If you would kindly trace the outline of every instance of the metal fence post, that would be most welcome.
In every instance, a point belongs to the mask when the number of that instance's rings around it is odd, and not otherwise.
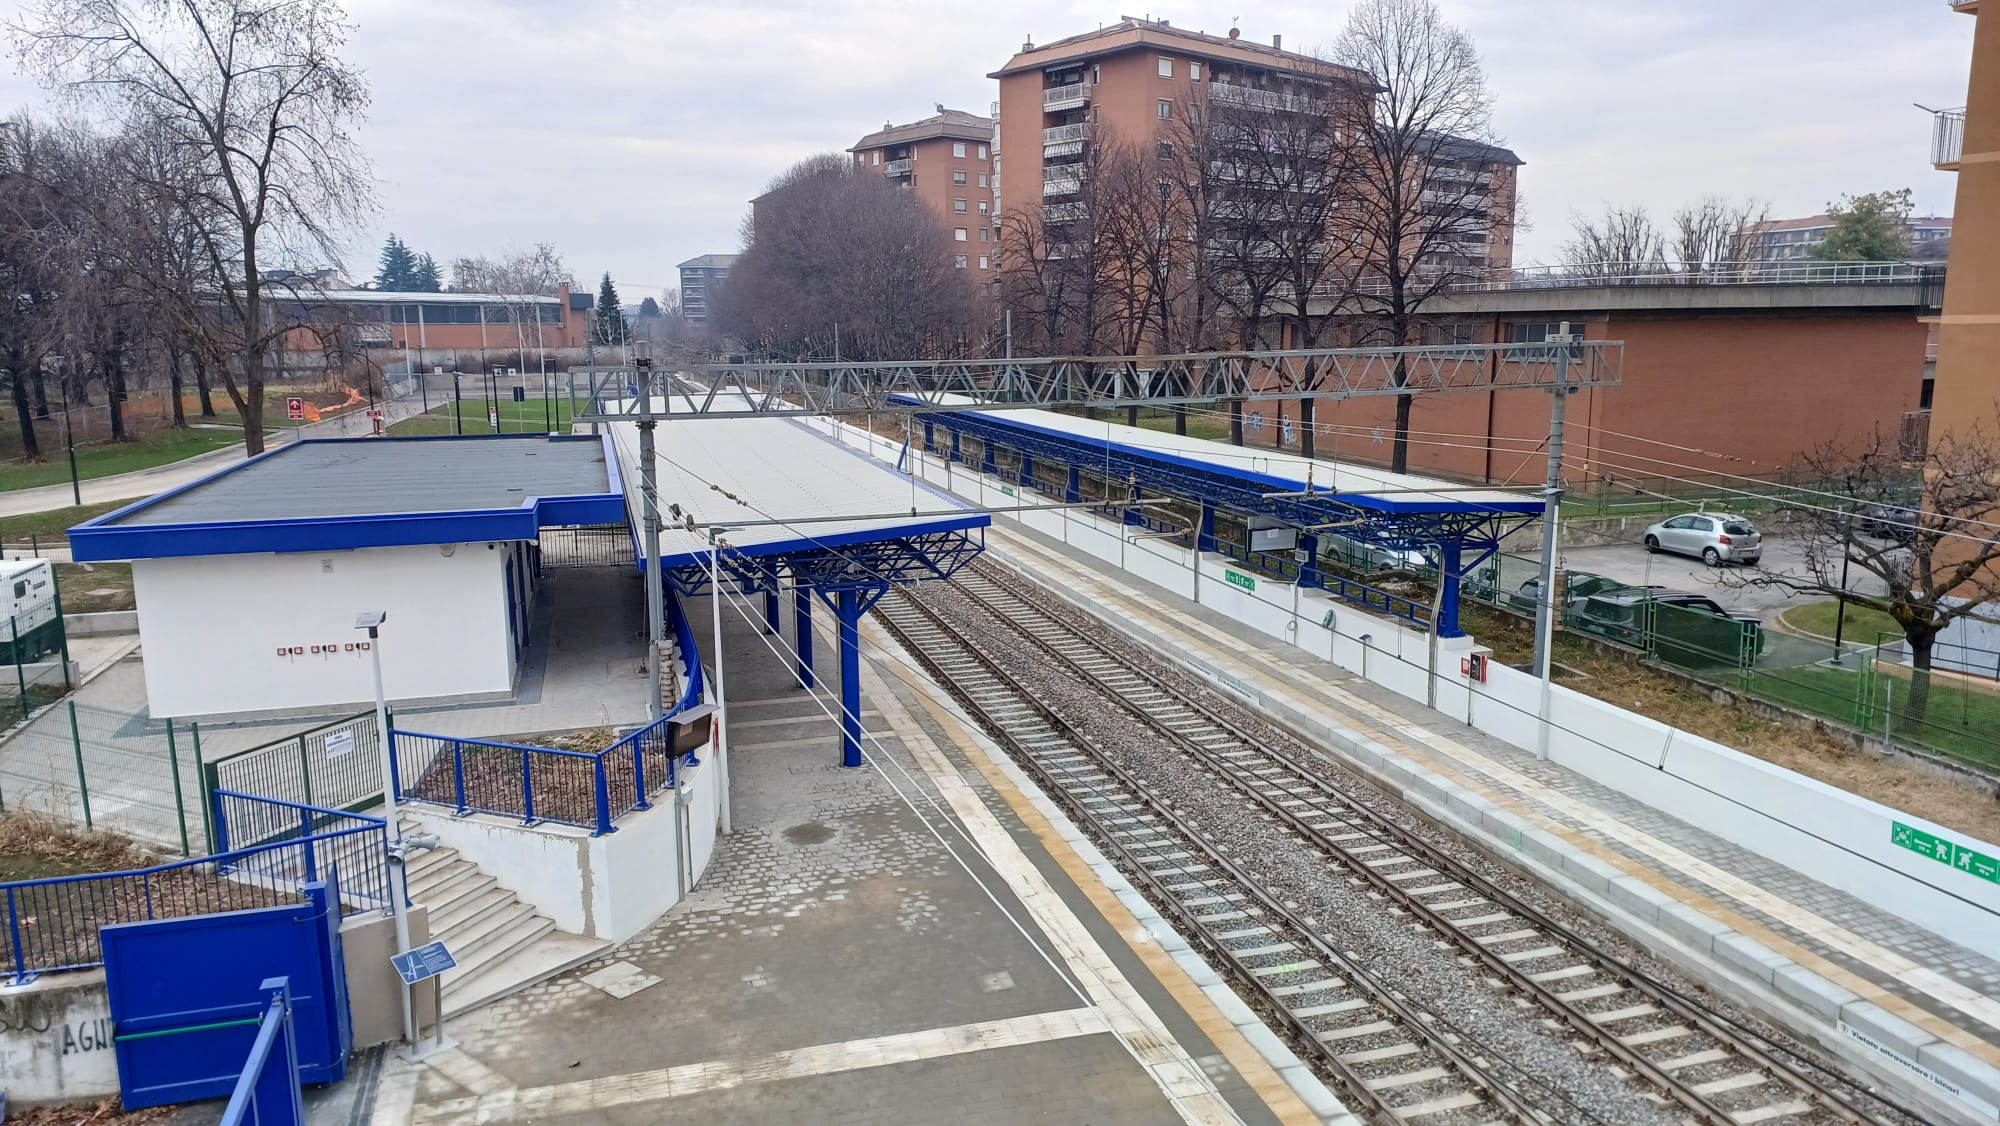
[[[179,771],[177,747],[173,717],[167,717],[167,736],[170,764],[183,857],[191,855],[184,802],[182,778]]]
[[[302,734],[298,737],[299,753],[301,768],[301,781],[304,793],[304,803],[309,805],[313,803],[310,763],[307,745],[306,736]]]
[[[72,730],[72,740],[83,811],[87,828],[94,828],[88,792],[87,778],[80,738],[75,702],[71,699],[68,703],[68,716]]]
[[[8,921],[12,947],[15,955],[15,967],[14,980],[16,984],[25,984],[28,980],[24,945],[20,927],[16,898],[16,888],[9,886],[7,890]]]
[[[533,753],[524,749],[521,752],[523,793],[524,825],[533,825],[535,818],[532,773]]]
[[[65,690],[72,690],[74,685],[71,675],[71,659],[69,647],[67,643],[67,626],[62,607],[59,583],[52,583],[54,594],[54,604]]]
[[[595,794],[597,806],[597,822],[593,835],[605,835],[612,831],[607,769],[605,760],[601,755],[594,758],[595,770]]]
[[[199,787],[206,851],[211,854],[216,851],[216,839],[210,804],[215,786],[204,761],[198,720],[190,724]]]
[[[635,770],[635,810],[644,810],[650,808],[644,761],[646,733],[643,729],[631,737],[632,748]]]
[[[312,814],[311,809],[301,809],[299,813],[301,822],[301,845],[304,850],[305,877],[308,882],[316,881],[318,877],[317,864],[312,837],[313,833]]]
[[[466,815],[469,811],[466,798],[466,790],[462,741],[454,740],[453,743],[455,792],[458,815]]]

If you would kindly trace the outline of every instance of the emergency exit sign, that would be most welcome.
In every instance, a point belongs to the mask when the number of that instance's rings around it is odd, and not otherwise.
[[[1225,570],[1224,578],[1227,583],[1245,590],[1254,592],[1256,588],[1256,581],[1254,577],[1234,570]]]
[[[2000,884],[2000,860],[1954,842],[1946,838],[1900,822],[1892,822],[1891,844],[1922,855],[1989,882]]]

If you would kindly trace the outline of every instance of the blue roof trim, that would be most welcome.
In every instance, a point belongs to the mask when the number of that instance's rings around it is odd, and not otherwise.
[[[1032,432],[1050,440],[1086,449],[1111,448],[1132,457],[1237,479],[1270,491],[1301,491],[1301,481],[1243,469],[1220,462],[1183,456],[1143,446],[1108,440],[1091,440],[1075,434],[1006,417],[1006,411],[977,412],[980,423]],[[1544,511],[1540,501],[1498,502],[1451,502],[1398,500],[1352,492],[1335,493],[1330,487],[1316,486],[1314,491],[1339,504],[1401,514],[1441,514],[1496,513],[1538,515]],[[937,412],[932,418],[953,417],[956,412]],[[916,401],[900,395],[893,398],[907,402]]]
[[[196,480],[70,528],[71,557],[76,563],[231,554],[304,552],[497,540],[536,539],[542,527],[624,522],[625,506],[622,485],[608,434],[596,436],[529,434],[475,436],[482,441],[593,442],[603,448],[611,490],[606,493],[524,498],[516,508],[415,513],[397,513],[252,521],[133,525],[118,524],[124,517],[306,445],[340,442],[388,442],[465,441],[469,437],[456,435],[307,440],[272,449]]]
[[[758,557],[798,555],[860,544],[896,540],[929,534],[988,527],[991,523],[991,515],[984,513],[969,513],[961,517],[931,519],[912,524],[883,526],[841,533],[779,541],[725,550],[725,556]],[[710,554],[705,548],[662,557],[662,566],[667,569],[697,564],[706,565]]]

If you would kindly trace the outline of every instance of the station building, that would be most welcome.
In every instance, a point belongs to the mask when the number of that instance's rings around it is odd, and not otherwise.
[[[72,556],[79,562],[131,560],[150,711],[154,718],[277,716],[360,710],[374,701],[371,654],[353,619],[361,609],[384,609],[394,639],[381,653],[385,681],[398,701],[495,701],[511,697],[521,668],[538,576],[537,541],[546,527],[624,523],[625,495],[617,464],[603,438],[527,435],[310,441],[287,445],[187,485],[72,528]]]

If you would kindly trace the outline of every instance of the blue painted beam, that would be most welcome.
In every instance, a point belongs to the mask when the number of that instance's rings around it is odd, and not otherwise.
[[[858,621],[865,612],[858,589],[844,588],[838,592],[838,606],[841,682],[842,766],[851,768],[863,766],[863,758],[860,740],[861,728],[860,718],[861,704],[859,658]]]
[[[815,676],[813,666],[812,592],[811,587],[802,583],[794,583],[795,644],[798,660],[798,679],[801,687],[810,690],[815,687]]]

